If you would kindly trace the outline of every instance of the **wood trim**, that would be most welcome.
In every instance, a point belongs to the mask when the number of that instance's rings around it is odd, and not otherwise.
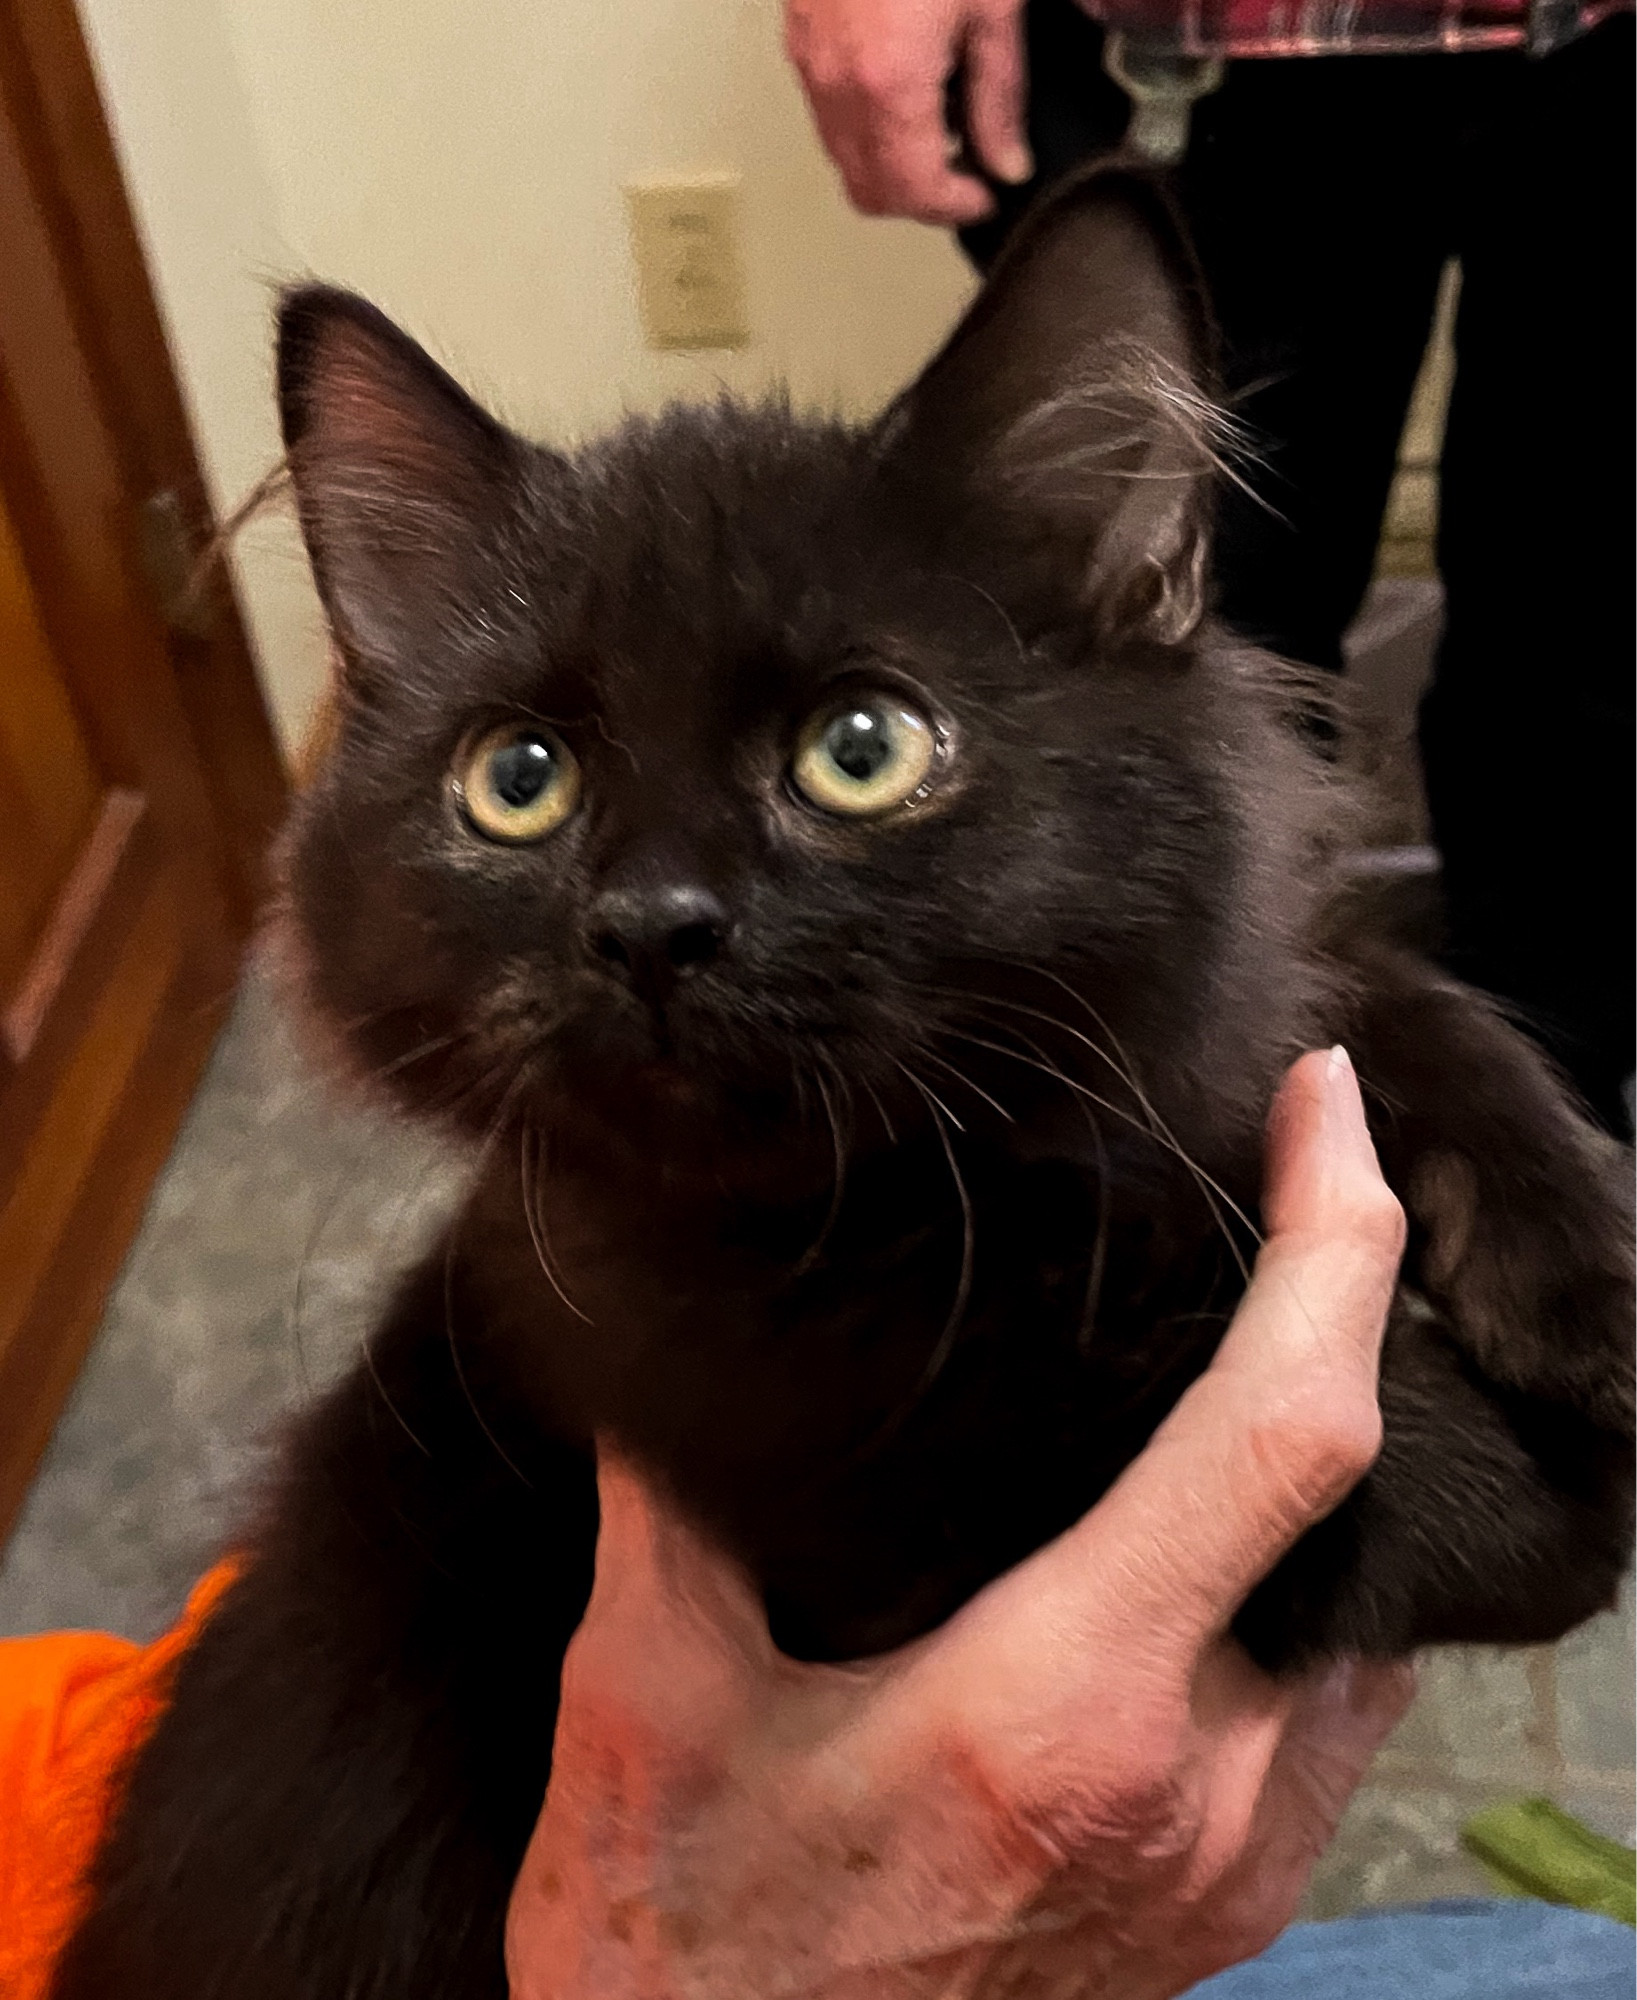
[[[79,342],[70,287],[10,111],[9,80],[0,50],[0,349],[0,469],[8,514],[30,580],[38,617],[75,710],[77,725],[106,781],[148,790],[171,839],[207,857],[214,870],[225,841],[204,783],[199,750],[181,701],[166,633],[141,573],[133,531],[141,497],[125,484],[114,433],[117,420]]]
[[[0,1044],[15,1065],[25,1062],[111,885],[147,804],[142,792],[117,787],[106,794],[99,815],[61,891],[34,951],[27,973],[0,1021]]]
[[[204,547],[215,530],[193,441],[98,92],[95,73],[72,0],[0,0],[0,84],[4,119],[15,132],[32,199],[48,226],[77,347],[96,392],[97,413],[138,506],[153,494],[172,491]],[[266,850],[287,806],[288,781],[255,676],[252,655],[229,578],[220,572],[209,582],[209,636],[170,632],[167,639],[178,693],[221,837],[222,890],[239,921],[248,923],[266,893]],[[155,616],[161,612],[142,570],[139,514],[122,523],[130,573]]]
[[[72,0],[0,0],[0,464],[4,513],[16,537],[58,684],[103,796],[73,866],[59,853],[40,900],[53,913],[0,1020],[0,1529],[3,1538],[70,1385],[227,1008],[260,900],[268,841],[286,806],[287,785],[231,591],[221,579],[209,618],[189,633],[170,625],[143,562],[144,507],[163,492],[205,529],[204,489]]]
[[[142,1081],[119,1101],[101,1134],[91,1170],[82,1183],[28,1312],[0,1350],[0,1546],[9,1533],[61,1408],[101,1320],[103,1307],[179,1124],[226,1015],[235,969],[229,957],[203,961],[195,954],[178,961],[176,973],[154,1004],[149,1032],[129,1055],[130,1071]],[[132,937],[139,940],[146,926],[139,920]]]
[[[153,814],[143,813],[122,846],[90,932],[65,975],[63,987],[41,1023],[25,1064],[10,1067],[4,1081],[3,1116],[0,1120],[0,1215],[10,1205],[37,1132],[49,1116],[52,1097],[88,1031],[108,972],[125,951],[132,926],[147,900],[147,885],[165,868],[165,844]],[[195,900],[212,893],[210,881],[195,866],[187,890]],[[220,997],[231,998],[231,977]]]
[[[0,1218],[0,1330],[18,1325],[30,1300],[41,1296],[41,1279],[64,1236],[85,1179],[124,1100],[140,1087],[138,1060],[157,1027],[165,1001],[196,941],[175,874],[154,876],[121,951],[96,997],[86,1028],[56,1084]],[[4,1333],[0,1331],[0,1361],[5,1357]]]
[[[299,791],[309,786],[327,761],[339,735],[341,719],[338,694],[332,668],[332,679],[321,691],[312,714],[291,758],[291,776],[293,787]]]

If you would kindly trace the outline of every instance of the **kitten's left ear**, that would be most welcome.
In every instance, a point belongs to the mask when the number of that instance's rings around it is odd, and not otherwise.
[[[1106,625],[1175,642],[1201,617],[1209,484],[1223,422],[1207,395],[1212,342],[1197,268],[1173,208],[1150,177],[1104,165],[1063,184],[1026,219],[951,340],[881,422],[879,441],[887,470],[910,483],[918,505],[943,512],[958,535],[1012,548]]]
[[[528,447],[483,411],[416,343],[367,301],[334,287],[311,285],[286,293],[279,312],[277,377],[282,428],[305,541],[330,624],[356,682],[401,673],[460,635],[474,597],[482,592],[520,488]]]

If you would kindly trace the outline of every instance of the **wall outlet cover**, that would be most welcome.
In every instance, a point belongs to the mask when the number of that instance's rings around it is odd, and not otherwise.
[[[637,281],[639,309],[647,345],[658,350],[743,348],[750,340],[740,240],[739,185],[736,175],[703,175],[685,178],[645,180],[627,185],[625,195]]]

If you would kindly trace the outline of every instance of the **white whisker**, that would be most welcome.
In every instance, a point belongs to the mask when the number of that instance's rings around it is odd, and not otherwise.
[[[905,1408],[913,1406],[934,1382],[947,1361],[969,1299],[974,1257],[974,1215],[971,1201],[944,1118],[948,1110],[935,1095],[912,1071],[904,1070],[907,1077],[924,1098],[933,1117],[961,1207],[963,1222],[962,1255],[956,1290],[949,1315],[920,1378]]]
[[[532,1187],[529,1169],[529,1144],[532,1128],[525,1122],[520,1131],[520,1190],[526,1223],[540,1268],[563,1305],[586,1325],[595,1325],[593,1319],[572,1300],[558,1274],[543,1219],[538,1208],[543,1148],[539,1133],[535,1133],[535,1168]]]
[[[1016,1118],[1004,1105],[982,1088],[954,1064],[939,1056],[930,1049],[923,1047],[917,1051],[919,1059],[932,1061],[947,1071],[993,1109],[1009,1124],[1016,1124]]]

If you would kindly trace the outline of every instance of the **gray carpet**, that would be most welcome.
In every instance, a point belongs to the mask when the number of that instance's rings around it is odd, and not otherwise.
[[[449,1206],[460,1177],[434,1145],[338,1103],[337,1093],[300,1058],[266,980],[253,966],[151,1201],[96,1340],[0,1563],[0,1635],[86,1625],[146,1638],[170,1621],[194,1578],[232,1532],[281,1415],[333,1379],[351,1355],[382,1294]]]

